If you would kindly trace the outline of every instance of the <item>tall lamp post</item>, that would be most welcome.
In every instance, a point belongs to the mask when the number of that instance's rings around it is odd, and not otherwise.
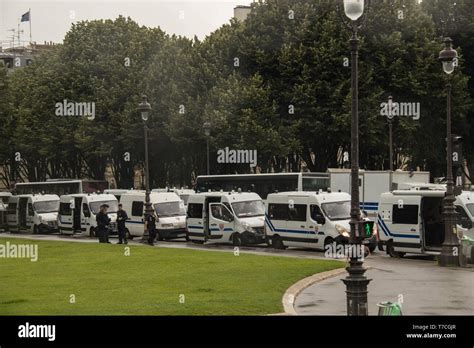
[[[350,20],[349,24],[342,16],[342,21],[352,32],[352,36],[349,42],[351,51],[351,82],[352,102],[351,113],[352,115],[351,124],[351,198],[350,243],[352,251],[350,255],[349,265],[346,269],[349,275],[342,280],[346,286],[347,302],[347,314],[350,316],[364,316],[368,315],[367,295],[367,285],[371,281],[364,276],[366,270],[363,266],[363,262],[361,257],[359,257],[362,252],[362,242],[363,230],[360,212],[359,189],[359,138],[358,95],[358,51],[359,41],[357,33],[362,26],[366,16],[362,18],[365,8],[364,0],[343,0],[345,14]]]
[[[207,165],[207,175],[210,175],[210,168],[209,149],[209,141],[211,133],[212,124],[210,122],[206,121],[203,125],[203,126],[204,133],[206,137],[206,141]]]
[[[145,154],[145,198],[145,218],[152,213],[152,210],[150,200],[150,183],[149,171],[148,148],[148,129],[147,122],[149,117],[149,113],[151,109],[151,105],[148,103],[147,96],[143,94],[142,101],[138,107],[143,122],[144,130]]]
[[[394,168],[393,163],[393,114],[392,116],[390,111],[387,116],[387,120],[389,128],[389,154],[390,166],[390,170],[392,173]],[[388,104],[389,110],[391,110],[392,102],[392,96],[389,96],[388,100]]]
[[[447,183],[446,194],[443,200],[443,214],[445,227],[444,236],[441,253],[439,257],[439,266],[459,266],[459,256],[460,249],[459,242],[456,231],[455,207],[454,206],[455,198],[454,191],[452,145],[451,114],[451,98],[452,86],[450,80],[450,75],[454,72],[455,66],[455,62],[458,56],[456,51],[452,47],[452,41],[449,37],[444,39],[445,47],[439,54],[439,59],[442,63],[444,72],[448,75],[448,81],[446,86],[447,96]]]

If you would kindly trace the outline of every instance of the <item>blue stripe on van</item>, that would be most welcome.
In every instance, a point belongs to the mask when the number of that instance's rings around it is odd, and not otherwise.
[[[142,221],[127,221],[124,223],[129,224],[144,224],[144,222]]]
[[[310,231],[304,230],[299,230],[285,229],[281,229],[275,228],[268,215],[265,215],[265,221],[270,228],[271,231],[274,232],[292,233],[307,234],[311,234],[315,235],[316,233],[315,231],[309,230]]]
[[[269,226],[272,231],[276,230],[275,229],[268,215],[266,213],[265,215],[265,220]]]
[[[232,232],[234,230],[231,228],[225,228],[222,230],[218,228],[212,228],[209,230],[213,232],[224,231],[228,231]]]
[[[361,209],[369,211],[374,211],[378,210],[378,202],[362,202],[360,203]]]
[[[205,227],[201,226],[193,226],[189,225],[188,228],[198,229],[202,229]]]
[[[378,215],[378,219],[377,220],[378,224],[381,228],[385,235],[388,236],[402,238],[413,238],[418,239],[421,237],[418,235],[406,234],[401,234],[391,233],[390,231],[383,220],[382,219],[380,215]]]

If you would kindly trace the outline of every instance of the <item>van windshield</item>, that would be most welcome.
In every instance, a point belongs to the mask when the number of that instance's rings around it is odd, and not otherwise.
[[[322,209],[327,217],[331,220],[346,220],[350,219],[350,215],[351,205],[350,201],[344,201],[342,202],[335,202],[322,204]]]
[[[96,215],[100,210],[100,206],[102,206],[104,204],[108,205],[109,207],[107,211],[107,213],[116,213],[118,209],[118,202],[116,201],[93,201],[95,202],[90,202],[90,208],[93,214]]]
[[[261,216],[265,214],[265,208],[264,203],[260,200],[256,200],[254,201],[250,201],[238,202],[232,203],[232,207],[237,217],[246,217]]]
[[[53,201],[45,201],[35,202],[33,203],[34,209],[37,213],[41,213],[58,212],[59,210],[59,203],[58,199]]]
[[[164,203],[158,203],[154,205],[156,212],[157,213],[159,217],[166,217],[179,216],[186,215],[186,212],[184,206],[181,202],[168,202]]]
[[[469,203],[471,204],[466,204],[466,207],[469,211],[472,217],[473,215],[474,217],[474,203]]]

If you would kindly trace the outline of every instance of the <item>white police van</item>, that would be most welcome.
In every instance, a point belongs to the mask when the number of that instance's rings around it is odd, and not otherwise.
[[[398,190],[381,194],[377,220],[380,243],[386,247],[387,254],[393,257],[402,257],[407,253],[436,255],[440,253],[444,238],[445,229],[442,215],[443,205],[446,189],[445,185],[428,184],[405,190]],[[465,235],[474,238],[473,224],[474,220],[474,192],[463,191],[460,195],[456,197],[455,206],[457,214],[457,228],[463,230]]]
[[[192,193],[188,199],[187,222],[187,228],[189,240],[196,243],[203,243],[207,241],[218,243],[231,243],[236,246],[248,244],[259,244],[265,242],[264,227],[265,206],[259,195],[255,193],[227,192]]]
[[[176,188],[161,188],[159,189],[153,189],[152,192],[173,192],[177,194],[183,202],[186,210],[187,208],[187,203],[190,195],[195,193],[195,191],[191,189],[187,189],[183,188],[180,189]]]
[[[47,233],[56,232],[58,229],[57,219],[59,207],[59,196],[51,194],[25,194],[21,195],[10,196],[9,203],[7,209],[7,221],[9,232],[20,232]]]
[[[325,246],[333,243],[344,244],[349,241],[350,233],[349,220],[350,222],[351,198],[348,193],[306,192],[284,192],[280,193],[269,194],[266,201],[265,231],[270,245],[275,248],[282,249],[289,247],[295,247],[312,248],[324,250]]]
[[[157,240],[169,239],[186,238],[186,214],[183,202],[175,192],[150,192],[150,202],[154,210],[158,217],[156,224]],[[139,190],[133,190],[121,195],[121,203],[129,218],[126,222],[126,232],[128,237],[131,238],[144,235],[145,231],[144,219],[145,205],[145,191]]]
[[[117,198],[111,194],[78,194],[64,195],[60,197],[58,221],[59,229],[61,234],[67,234],[82,233],[91,237],[97,236],[97,225],[96,216],[100,210],[100,207],[104,204],[109,206],[107,214],[111,221],[110,227],[112,233],[117,233],[116,218],[117,218],[118,202]]]
[[[7,209],[10,197],[13,195],[9,192],[0,192],[0,230],[4,231],[8,230],[7,217]]]

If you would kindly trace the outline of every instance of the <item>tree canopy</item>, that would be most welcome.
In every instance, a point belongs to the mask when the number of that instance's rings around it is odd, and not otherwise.
[[[225,148],[258,150],[258,168],[261,172],[299,171],[303,162],[307,170],[318,171],[341,166],[340,150],[349,150],[351,111],[349,33],[332,1],[288,0],[267,0],[253,3],[249,18],[244,23],[233,19],[201,41],[167,34],[158,28],[141,27],[130,18],[86,21],[73,24],[63,43],[38,57],[32,65],[9,74],[0,66],[0,120],[1,124],[0,161],[4,167],[2,180],[7,186],[15,177],[35,181],[59,177],[81,177],[103,179],[106,167],[110,167],[119,187],[132,187],[134,169],[142,165],[144,156],[143,125],[137,109],[142,94],[146,94],[152,107],[149,123],[151,183],[153,187],[191,184],[194,177],[206,171],[206,138],[201,126],[208,120],[212,125],[210,141],[212,173],[246,173],[252,169],[247,165],[216,163],[216,151]],[[441,36],[451,35],[460,55],[459,68],[453,76],[453,128],[466,138],[466,155],[469,165],[473,165],[473,141],[469,136],[472,126],[473,101],[474,47],[474,10],[464,1],[456,1],[453,11],[455,20],[444,12],[447,1],[386,0],[373,2],[366,25],[360,33],[360,162],[362,169],[388,169],[388,130],[386,118],[380,115],[380,107],[391,95],[394,101],[419,103],[421,110],[420,118],[399,117],[394,120],[394,145],[399,167],[428,170],[435,176],[443,175],[445,165],[446,77],[437,58],[443,46]],[[95,103],[95,118],[56,116],[55,105],[64,101]]]

